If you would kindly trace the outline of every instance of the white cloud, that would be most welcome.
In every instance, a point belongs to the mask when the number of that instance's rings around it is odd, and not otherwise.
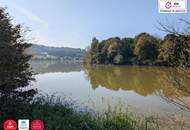
[[[47,28],[48,28],[48,22],[41,18],[35,14],[24,8],[15,4],[13,5],[12,5],[15,9],[25,16],[31,21],[37,24],[39,24],[44,27]]]

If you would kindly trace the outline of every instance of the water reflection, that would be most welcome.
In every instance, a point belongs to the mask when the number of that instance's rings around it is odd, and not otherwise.
[[[111,104],[112,108],[121,104],[121,105],[126,108],[130,106],[134,112],[158,114],[164,116],[169,115],[173,115],[181,113],[187,117],[190,110],[186,113],[184,113],[184,110],[180,110],[179,108],[188,106],[190,108],[189,95],[188,91],[183,91],[185,90],[179,88],[179,82],[174,82],[180,80],[183,84],[183,86],[190,86],[190,78],[188,78],[188,75],[182,73],[175,68],[157,67],[119,66],[87,65],[86,66],[76,63],[71,62],[53,61],[31,61],[32,68],[37,72],[36,79],[34,86],[48,94],[52,94],[58,92],[65,95],[78,103],[89,107],[94,110],[101,111],[107,109]],[[179,107],[179,102],[181,106]]]
[[[90,82],[92,89],[96,89],[99,87],[104,87],[110,90],[116,91],[120,90],[129,91],[133,91],[138,94],[142,96],[146,96],[159,93],[165,96],[170,97],[176,97],[189,96],[189,93],[186,91],[180,90],[177,85],[179,85],[172,81],[178,79],[182,80],[184,86],[189,86],[190,84],[190,79],[187,75],[180,73],[177,69],[173,68],[159,67],[149,67],[127,66],[115,66],[93,65],[84,65],[77,63],[67,61],[67,62],[60,61],[56,60],[35,60],[30,62],[31,65],[34,72],[38,74],[53,73],[59,72],[63,73],[76,72],[84,71],[87,78]]]
[[[63,72],[71,72],[75,71],[78,72],[82,70],[82,65],[80,63],[76,63],[71,61],[66,61],[66,62],[58,60],[33,60],[31,61],[30,62],[30,63],[34,72],[36,72],[38,74],[50,73]]]
[[[84,66],[88,79],[89,79],[93,89],[95,89],[101,86],[102,87],[116,91],[120,90],[120,89],[129,91],[131,90],[142,96],[146,96],[154,94],[160,92],[166,96],[186,96],[189,94],[184,91],[180,90],[175,86],[174,82],[171,82],[171,77],[182,76],[175,68],[155,67],[147,67],[127,66]],[[183,84],[190,85],[190,79],[188,78],[187,77]]]

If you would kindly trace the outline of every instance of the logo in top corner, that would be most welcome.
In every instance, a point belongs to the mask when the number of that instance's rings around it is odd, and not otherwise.
[[[187,13],[187,0],[158,0],[158,7],[159,13]]]
[[[169,2],[166,2],[165,6],[168,10],[169,9],[173,6],[172,5],[171,1],[167,1]]]

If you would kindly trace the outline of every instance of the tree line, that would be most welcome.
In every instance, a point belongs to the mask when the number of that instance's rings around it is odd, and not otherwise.
[[[118,65],[118,64],[141,65],[148,65],[171,66],[179,66],[181,65],[186,66],[190,66],[190,35],[184,34],[169,33],[162,39],[154,36],[145,32],[143,32],[133,38],[126,37],[124,38],[115,37],[100,41],[97,38],[93,38],[90,47],[86,48],[85,59],[85,63],[94,64],[114,64]]]

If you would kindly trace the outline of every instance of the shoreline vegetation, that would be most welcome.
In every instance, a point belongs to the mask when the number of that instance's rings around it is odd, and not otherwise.
[[[0,8],[0,56],[0,123],[2,123],[8,119],[12,119],[16,120],[25,118],[32,120],[35,118],[39,118],[44,121],[46,130],[148,130],[159,129],[160,127],[154,120],[154,118],[149,118],[141,119],[134,114],[117,112],[108,111],[103,114],[98,115],[88,112],[75,111],[70,102],[63,103],[63,101],[58,98],[51,98],[45,96],[35,97],[38,91],[30,88],[30,83],[36,79],[33,78],[34,74],[29,63],[31,56],[26,54],[26,50],[32,45],[24,37],[27,30],[24,30],[21,24],[13,24],[12,19],[7,12],[5,8]],[[134,63],[140,65],[153,65],[157,63],[157,58],[160,57],[162,65],[170,65],[169,62],[176,66],[181,64],[185,66],[189,65],[189,43],[189,35],[182,35],[178,36],[174,35],[167,35],[164,40],[160,40],[146,33],[142,33],[134,39],[128,38],[121,39],[119,38],[112,38],[99,43],[97,39],[94,39],[90,49],[87,51],[86,60],[87,63],[98,64],[102,63],[105,64],[123,64]],[[157,42],[164,46],[157,46]]]
[[[153,130],[153,128],[157,127],[156,124],[152,118],[152,120],[148,120],[139,118],[134,114],[127,112],[124,113],[120,111],[113,111],[109,110],[104,113],[99,114],[97,113],[81,110],[83,111],[77,110],[76,106],[71,103],[73,101],[65,101],[64,99],[60,98],[54,97],[54,95],[50,96],[51,97],[42,95],[33,100],[31,103],[20,103],[20,105],[15,105],[15,110],[17,110],[14,114],[9,117],[7,112],[7,116],[1,117],[1,122],[5,122],[5,119],[10,118],[10,117],[15,120],[22,119],[28,119],[32,120],[38,118],[39,118],[44,121],[46,130]]]
[[[145,32],[143,32],[133,38],[129,38],[127,37],[123,38],[115,37],[100,41],[98,39],[94,38],[93,38],[90,46],[86,50],[84,61],[84,63],[89,64],[100,64],[127,65],[136,65],[157,66],[170,66],[175,67],[182,66],[189,67],[190,65],[190,36],[185,34],[179,35],[174,33],[170,33],[165,36],[164,39],[158,38],[149,34]]]
[[[174,130],[188,128],[186,123],[182,122],[178,122],[172,121],[166,123],[160,117],[154,116],[150,116],[140,115],[136,113],[130,111],[126,109],[125,113],[121,108],[117,108],[113,109],[109,108],[103,112],[100,113],[88,110],[88,108],[84,109],[75,105],[71,100],[66,100],[62,98],[57,97],[54,95],[49,96],[45,94],[40,95],[34,98],[32,102],[28,103],[19,103],[19,105],[15,104],[14,108],[11,108],[17,111],[12,116],[11,113],[7,113],[2,117],[0,117],[0,121],[3,122],[7,119],[12,119],[16,120],[21,119],[30,119],[28,120],[40,119],[44,122],[46,130],[158,130],[169,129]]]

